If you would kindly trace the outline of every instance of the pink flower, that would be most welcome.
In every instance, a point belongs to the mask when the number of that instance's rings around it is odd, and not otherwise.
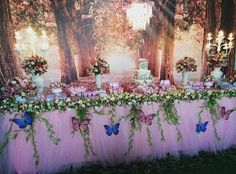
[[[32,7],[28,9],[28,12],[32,14],[34,10],[33,9]]]

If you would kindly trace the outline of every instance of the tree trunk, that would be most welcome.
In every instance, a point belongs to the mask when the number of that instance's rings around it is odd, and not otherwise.
[[[201,78],[202,80],[203,76],[210,73],[210,69],[208,68],[207,61],[206,48],[205,50],[207,34],[210,33],[212,33],[213,36],[215,36],[216,32],[219,28],[218,23],[219,25],[219,22],[216,17],[216,16],[220,16],[221,10],[219,10],[218,6],[218,2],[217,2],[214,0],[207,0],[206,3],[206,17],[204,30],[204,34],[202,50],[202,58],[201,62],[202,66],[201,74]]]
[[[162,26],[159,19],[160,12],[160,8],[158,6],[157,1],[155,4],[155,7],[153,11],[153,17],[152,17],[150,25],[147,30],[144,34],[144,46],[142,49],[142,56],[147,59],[149,60],[149,68],[151,71],[152,75],[156,76],[154,77],[159,77],[159,73],[158,56],[158,48],[160,44],[161,30]]]
[[[235,9],[236,4],[235,0],[229,0],[225,1],[221,1],[221,21],[221,27],[220,27],[225,33],[227,37],[229,33],[234,32],[235,32],[236,28],[234,28],[234,20],[236,20],[236,16],[235,12],[236,8]],[[228,67],[224,68],[224,72],[228,77],[232,75],[234,70],[234,65],[235,61],[234,54],[235,52],[233,48],[232,51],[230,55],[228,56],[229,60],[229,64]]]
[[[69,12],[72,6],[74,6],[74,1],[68,0],[52,0],[52,5],[54,10],[54,14],[56,19],[59,50],[60,57],[61,77],[61,81],[65,83],[70,83],[74,81],[78,80],[77,75],[74,57],[73,58],[72,43],[73,39],[72,34],[72,16],[70,16]]]
[[[84,1],[80,3],[82,3],[83,9],[78,10],[75,20],[75,26],[73,29],[74,38],[75,44],[77,48],[79,57],[78,65],[79,69],[79,76],[83,77],[86,76],[87,76],[87,69],[92,60],[96,59],[95,58],[95,52],[93,38],[92,39],[93,31],[92,27],[93,21],[93,20],[89,18],[87,19],[82,19],[82,15],[88,15],[89,13],[90,3]]]
[[[165,35],[165,39],[163,56],[161,64],[160,80],[163,80],[168,79],[173,83],[174,83],[173,70],[173,62],[174,56],[173,58],[174,46],[174,21],[176,6],[176,0],[167,0],[167,1],[163,7],[163,31],[166,32]]]
[[[22,74],[19,59],[16,55],[14,51],[14,32],[13,27],[10,10],[9,4],[9,0],[1,0],[0,3],[0,87],[3,87],[9,79],[11,79],[16,76],[20,76],[21,78]]]

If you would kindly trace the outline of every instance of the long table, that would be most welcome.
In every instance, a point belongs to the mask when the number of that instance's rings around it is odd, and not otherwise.
[[[125,155],[129,145],[129,140],[130,120],[122,119],[120,121],[119,135],[107,136],[104,126],[106,124],[110,125],[109,107],[104,109],[105,115],[98,114],[91,108],[88,113],[91,120],[89,128],[91,134],[90,137],[96,155],[91,154],[86,158],[84,157],[85,151],[82,137],[80,136],[79,132],[72,137],[72,127],[71,118],[76,115],[74,110],[64,111],[66,112],[59,111],[47,112],[43,113],[43,117],[47,118],[53,126],[57,137],[61,139],[60,143],[57,145],[52,144],[49,139],[47,129],[36,120],[35,122],[37,147],[40,155],[40,161],[37,167],[34,162],[32,146],[30,142],[26,143],[24,133],[19,134],[17,138],[9,142],[2,155],[0,161],[0,173],[9,174],[13,173],[22,174],[47,173],[53,173],[71,166],[78,167],[89,164],[113,165],[121,163],[129,163],[138,160],[150,160],[163,157],[168,153],[177,157],[181,154],[194,155],[203,150],[214,152],[228,148],[236,143],[236,112],[233,112],[228,120],[221,119],[216,124],[217,131],[221,140],[217,140],[214,133],[213,123],[210,114],[207,110],[203,110],[201,118],[203,122],[209,121],[206,132],[196,133],[196,125],[199,119],[197,114],[200,112],[203,100],[195,100],[190,102],[181,101],[175,104],[181,123],[177,126],[170,125],[165,120],[162,112],[159,117],[164,134],[165,141],[161,141],[160,130],[157,125],[158,121],[156,116],[152,121],[152,125],[142,124],[141,131],[135,131],[134,138],[133,147],[129,153]],[[0,119],[0,140],[3,141],[6,132],[11,122],[8,120],[14,117],[14,113],[6,113]],[[131,106],[116,106],[114,121],[118,122],[119,118],[123,117],[128,114]],[[146,115],[150,114],[157,113],[160,107],[159,103],[149,104],[144,104],[140,106]],[[228,111],[236,106],[236,98],[227,98],[225,97],[218,101],[220,106],[225,106]],[[149,128],[152,145],[147,142],[147,127]],[[178,142],[177,138],[177,129],[179,130],[182,137]],[[18,129],[17,125],[13,123],[13,129]]]

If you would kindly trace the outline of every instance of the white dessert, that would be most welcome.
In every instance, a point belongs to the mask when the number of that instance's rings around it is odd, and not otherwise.
[[[136,71],[136,74],[134,80],[136,84],[137,85],[141,85],[145,86],[146,85],[151,85],[153,81],[153,75],[152,77],[151,72],[152,71],[148,70],[148,65],[149,63],[147,59],[141,58],[143,59],[139,59],[139,70]]]

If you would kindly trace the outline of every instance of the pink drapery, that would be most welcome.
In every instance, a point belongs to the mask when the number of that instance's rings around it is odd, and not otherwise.
[[[77,167],[88,164],[107,164],[112,165],[120,163],[128,163],[137,160],[150,160],[163,157],[168,153],[178,157],[180,152],[190,155],[196,155],[200,150],[209,151],[216,151],[225,149],[236,144],[236,112],[232,113],[229,120],[220,120],[217,124],[217,130],[221,139],[220,143],[216,140],[210,115],[206,110],[202,114],[202,121],[209,121],[206,132],[198,134],[195,130],[198,119],[197,113],[199,112],[203,101],[182,102],[176,103],[176,108],[181,121],[179,127],[182,137],[181,141],[177,141],[176,135],[177,135],[176,127],[168,124],[163,119],[163,115],[160,113],[161,122],[165,137],[165,141],[160,141],[161,137],[156,124],[158,118],[154,118],[153,123],[150,127],[152,142],[152,146],[149,145],[147,141],[146,125],[142,125],[142,132],[136,131],[134,139],[134,146],[130,153],[126,157],[124,154],[128,149],[128,138],[130,126],[130,122],[123,119],[120,123],[120,132],[117,136],[113,135],[110,137],[105,134],[104,124],[110,124],[110,115],[101,116],[94,113],[92,108],[90,111],[91,123],[90,127],[91,137],[90,135],[97,156],[90,155],[86,160],[84,157],[84,151],[83,140],[78,133],[73,138],[71,134],[72,130],[71,117],[76,115],[74,111],[69,111],[63,112],[57,111],[44,113],[44,117],[48,119],[53,125],[57,136],[61,141],[57,146],[52,144],[49,139],[46,127],[36,121],[35,125],[36,129],[36,139],[40,156],[40,162],[38,167],[35,166],[32,154],[32,146],[30,142],[26,144],[25,138],[23,133],[19,135],[16,140],[13,140],[9,143],[0,159],[0,169],[1,173],[15,173],[22,174],[45,173],[52,173],[72,165]],[[13,114],[6,114],[0,119],[1,141],[3,141],[3,137],[9,125],[9,119],[13,117]],[[228,110],[236,107],[236,99],[222,98],[219,102],[220,106],[225,106]],[[141,105],[145,114],[149,114],[156,113],[160,107],[158,103],[150,105]],[[129,111],[130,107],[116,107],[116,120],[121,117],[126,115]],[[15,124],[13,128],[18,128]],[[104,109],[108,110],[109,108]]]

